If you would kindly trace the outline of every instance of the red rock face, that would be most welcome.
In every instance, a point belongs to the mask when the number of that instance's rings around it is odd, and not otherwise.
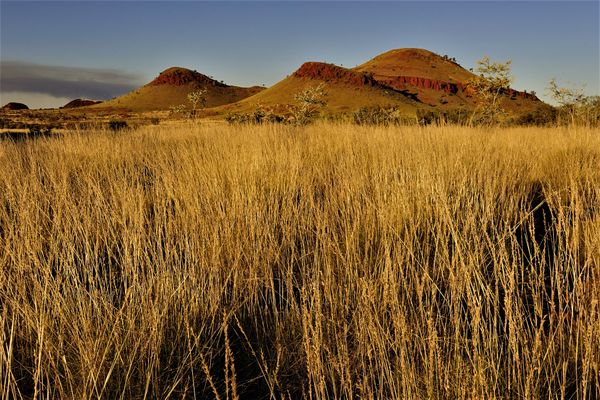
[[[196,71],[192,71],[187,69],[174,67],[166,70],[159,74],[159,76],[149,83],[149,86],[167,85],[178,86],[183,86],[192,83],[196,83],[201,86],[215,86],[226,87],[226,85],[208,77]]]
[[[292,75],[299,78],[308,78],[349,85],[354,86],[367,86],[371,87],[382,86],[387,86],[399,90],[403,90],[410,86],[426,89],[431,89],[442,92],[455,94],[461,92],[466,92],[467,95],[473,95],[465,83],[453,83],[445,81],[413,76],[399,76],[381,79],[375,79],[372,75],[365,73],[357,72],[331,64],[316,62],[306,62]],[[536,96],[530,93],[517,91],[513,89],[510,89],[505,92],[509,97],[519,97],[525,99],[537,100]]]
[[[431,89],[448,93],[468,92],[466,94],[471,94],[464,83],[452,83],[440,80],[435,80],[419,77],[400,76],[383,80],[380,81],[383,83],[397,89],[403,89],[407,85],[427,89]],[[537,100],[537,97],[533,94],[525,92],[521,92],[513,89],[509,89],[504,92],[511,97],[516,97],[533,100]]]
[[[21,103],[14,102],[10,102],[3,106],[2,109],[9,110],[27,110],[30,108],[26,105]]]
[[[463,90],[463,84],[459,83],[451,83],[439,80],[435,80],[419,77],[399,76],[392,79],[386,80],[387,84],[393,87],[399,87],[409,85],[421,88],[430,89],[441,91],[449,93],[456,93],[460,90]]]
[[[379,86],[379,84],[371,75],[352,71],[345,68],[330,64],[315,62],[306,62],[292,75],[301,78],[308,78],[315,79],[361,87],[364,86],[372,87]]]

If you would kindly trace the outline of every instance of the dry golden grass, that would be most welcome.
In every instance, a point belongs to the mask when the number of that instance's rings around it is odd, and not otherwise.
[[[467,398],[598,398],[600,351],[600,135],[587,129],[374,128],[343,125],[233,127],[188,125],[177,128],[157,126],[124,133],[85,132],[22,143],[0,142],[0,398],[112,399],[121,398],[261,398],[376,399]]]

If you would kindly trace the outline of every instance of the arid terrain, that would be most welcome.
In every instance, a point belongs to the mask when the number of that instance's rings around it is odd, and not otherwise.
[[[13,101],[0,110],[0,399],[6,399],[518,399],[600,399],[600,99],[549,83],[555,105],[546,104],[534,93],[513,89],[510,62],[495,63],[484,57],[475,70],[463,68],[455,59],[419,48],[390,50],[351,68],[319,61],[307,61],[271,87],[237,87],[190,69],[172,66],[135,90],[108,100],[76,98],[56,109],[33,109]]]

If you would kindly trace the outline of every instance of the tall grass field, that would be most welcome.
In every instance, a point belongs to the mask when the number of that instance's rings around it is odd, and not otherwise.
[[[103,131],[65,133],[62,137],[0,143],[0,399],[599,399],[600,393],[600,134],[587,128],[364,127],[323,123],[307,127],[188,124],[177,127],[154,126],[116,133]]]

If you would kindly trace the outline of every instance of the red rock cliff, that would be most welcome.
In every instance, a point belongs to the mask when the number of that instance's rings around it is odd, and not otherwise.
[[[301,78],[308,78],[322,80],[337,83],[345,84],[353,86],[368,86],[370,87],[381,86],[371,75],[365,73],[355,72],[348,69],[331,64],[316,62],[306,62],[292,75]]]
[[[380,82],[397,89],[405,89],[407,85],[408,85],[420,88],[437,90],[449,93],[468,92],[467,84],[463,83],[452,83],[440,80],[436,80],[420,77],[402,76],[399,76],[387,79],[381,79]],[[504,92],[511,97],[519,97],[524,99],[537,100],[537,97],[533,94],[512,89],[509,89]]]
[[[149,86],[167,85],[182,86],[192,83],[196,83],[202,86],[216,86],[225,87],[228,86],[215,80],[196,71],[192,71],[184,68],[172,67],[160,73],[159,76],[149,83]]]

